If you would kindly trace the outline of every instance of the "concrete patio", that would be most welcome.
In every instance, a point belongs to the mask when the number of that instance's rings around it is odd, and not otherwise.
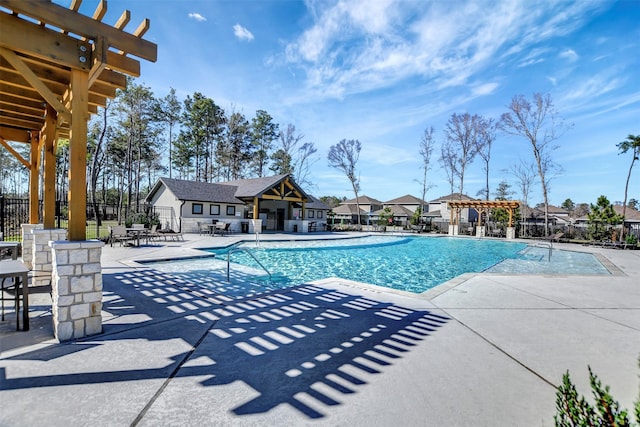
[[[230,244],[251,235],[205,236],[186,234],[184,242],[161,242],[136,248],[104,247],[102,257],[104,289],[102,334],[60,345],[53,337],[48,289],[31,290],[31,332],[15,332],[15,319],[10,314],[0,326],[0,426],[255,425],[410,426],[546,426],[553,425],[556,386],[568,369],[581,394],[589,394],[587,366],[591,366],[624,407],[631,410],[640,388],[640,252],[560,245],[556,247],[596,252],[611,264],[612,276],[526,276],[470,273],[419,295],[332,278],[279,291],[259,292],[244,298],[233,285],[203,272],[171,274],[152,270],[134,260],[186,257],[200,254],[196,248]],[[265,234],[261,239],[336,238],[336,234],[315,233],[311,235]]]

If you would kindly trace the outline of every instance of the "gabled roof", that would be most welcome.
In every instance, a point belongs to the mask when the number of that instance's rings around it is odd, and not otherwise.
[[[625,221],[628,222],[636,222],[640,221],[640,211],[634,209],[628,206],[626,207],[625,216]],[[614,205],[613,207],[615,212],[620,215],[622,215],[623,211],[623,206],[621,205]]]
[[[244,204],[244,202],[235,196],[238,187],[216,183],[210,183],[169,178],[160,178],[149,193],[146,200],[150,200],[163,184],[180,200],[226,203],[231,204]]]
[[[358,197],[358,203],[361,204],[367,205],[367,204],[371,205],[372,204],[382,205],[384,204],[380,201],[376,199],[371,198],[365,195]],[[341,205],[355,204],[357,203],[355,198],[352,199],[348,200],[347,200],[341,203]]]
[[[282,175],[277,175],[268,177],[245,179],[225,182],[219,183],[225,185],[236,186],[237,188],[236,197],[243,198],[249,197],[252,198],[261,195],[276,186],[290,176],[287,173]],[[295,185],[296,188],[303,196],[308,198],[308,195],[299,187]]]
[[[182,180],[163,177],[159,179],[149,193],[146,199],[148,202],[163,184],[180,200],[235,204],[245,204],[247,199],[260,198],[264,197],[274,199],[292,200],[287,192],[300,194],[303,200],[313,200],[293,180],[289,179],[289,175],[277,175],[275,176],[240,180],[218,183],[210,183],[187,180]],[[314,209],[331,209],[326,205],[315,198],[317,205]],[[276,191],[280,195],[274,197]],[[301,200],[296,196],[295,200]]]
[[[452,193],[452,194],[447,195],[430,201],[429,203],[434,203],[448,201],[469,200],[477,200],[465,194],[456,193]]]
[[[403,206],[399,205],[390,205],[392,206],[388,206],[392,213],[394,217],[402,217],[404,216],[409,217],[413,216],[413,212]],[[383,213],[384,213],[384,209],[382,209],[374,212],[375,215],[379,215]]]
[[[424,205],[428,203],[412,195],[405,195],[388,201],[387,200],[386,204],[393,205]]]

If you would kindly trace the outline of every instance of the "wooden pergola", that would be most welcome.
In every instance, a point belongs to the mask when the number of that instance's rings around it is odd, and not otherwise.
[[[86,239],[86,182],[87,126],[90,115],[106,105],[107,99],[115,97],[117,89],[125,89],[127,76],[140,76],[140,62],[135,57],[154,62],[157,57],[157,45],[142,39],[150,24],[147,18],[131,33],[123,31],[130,19],[130,12],[125,10],[113,26],[101,22],[107,10],[107,0],[101,0],[92,17],[79,14],[81,0],[72,0],[68,9],[45,0],[0,0],[0,144],[30,170],[30,223],[38,223],[38,186],[41,169],[43,174],[43,228],[54,228],[56,167],[55,155],[56,143],[61,138],[69,138],[69,214],[68,239],[76,241]],[[9,145],[9,141],[30,144],[30,156],[27,160]]]
[[[478,225],[481,225],[482,214],[487,212],[492,209],[496,209],[501,208],[507,210],[509,214],[509,220],[508,227],[513,227],[513,211],[519,207],[519,201],[504,201],[500,200],[496,201],[466,200],[464,201],[448,201],[447,203],[451,212],[451,219],[449,223],[454,224],[454,212],[464,208],[472,208],[478,212]]]

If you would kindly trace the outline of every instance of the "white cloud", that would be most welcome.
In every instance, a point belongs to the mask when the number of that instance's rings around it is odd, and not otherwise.
[[[254,36],[250,31],[239,24],[236,24],[233,26],[234,34],[237,38],[241,40],[252,41],[254,38]]]
[[[566,59],[571,62],[577,61],[579,58],[579,56],[574,50],[570,49],[565,49],[565,50],[561,52],[558,56],[561,58]]]
[[[472,91],[473,95],[480,96],[490,95],[491,94],[498,88],[499,84],[497,83],[486,83],[484,84],[478,85],[472,88]]]
[[[315,20],[309,28],[286,46],[286,61],[306,72],[308,90],[317,96],[342,98],[348,95],[390,87],[410,77],[430,81],[440,88],[467,85],[468,80],[495,68],[497,61],[514,61],[517,66],[524,67],[544,61],[551,49],[539,47],[544,40],[560,35],[565,35],[582,25],[590,8],[601,7],[590,3],[567,6],[550,2],[541,4],[508,0],[472,0],[453,2],[407,2],[402,0],[358,1],[337,0],[331,3],[307,2],[311,15]],[[568,59],[577,59],[577,54],[570,49],[561,54]],[[487,86],[476,88],[478,96],[486,91],[492,91],[496,87]]]
[[[199,13],[195,12],[193,12],[188,14],[188,17],[195,20],[199,22],[203,22],[207,20],[204,16]]]

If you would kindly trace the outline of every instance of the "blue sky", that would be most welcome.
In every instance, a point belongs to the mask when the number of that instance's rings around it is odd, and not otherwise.
[[[450,187],[437,159],[445,125],[452,113],[470,113],[498,119],[514,95],[522,94],[531,99],[534,92],[549,93],[561,117],[573,127],[560,137],[553,158],[564,170],[551,183],[550,202],[559,206],[567,197],[576,202],[594,203],[602,193],[612,201],[623,201],[624,184],[632,156],[619,154],[616,145],[630,134],[640,134],[640,0],[610,1],[419,0],[307,1],[280,0],[228,1],[110,0],[105,22],[113,24],[124,9],[132,10],[131,32],[144,17],[151,19],[151,28],[145,38],[158,44],[158,62],[142,62],[142,75],[137,81],[151,87],[157,96],[164,96],[173,86],[181,99],[199,90],[227,110],[241,111],[249,120],[258,108],[266,110],[282,128],[291,122],[319,151],[312,169],[316,187],[308,189],[311,194],[354,197],[345,175],[327,166],[327,149],[342,139],[359,139],[363,148],[358,165],[362,194],[384,201],[407,194],[421,196],[419,144],[425,127],[434,126],[437,145],[428,178],[432,187],[426,195],[427,201],[449,193]],[[491,191],[504,179],[517,190],[516,180],[504,171],[520,159],[532,159],[529,142],[500,134],[492,147]],[[468,169],[463,188],[472,197],[483,187],[484,176],[479,158]],[[628,197],[640,199],[640,163],[632,176]],[[96,0],[85,0],[80,12],[92,15]],[[534,204],[543,201],[537,182],[529,201]]]

